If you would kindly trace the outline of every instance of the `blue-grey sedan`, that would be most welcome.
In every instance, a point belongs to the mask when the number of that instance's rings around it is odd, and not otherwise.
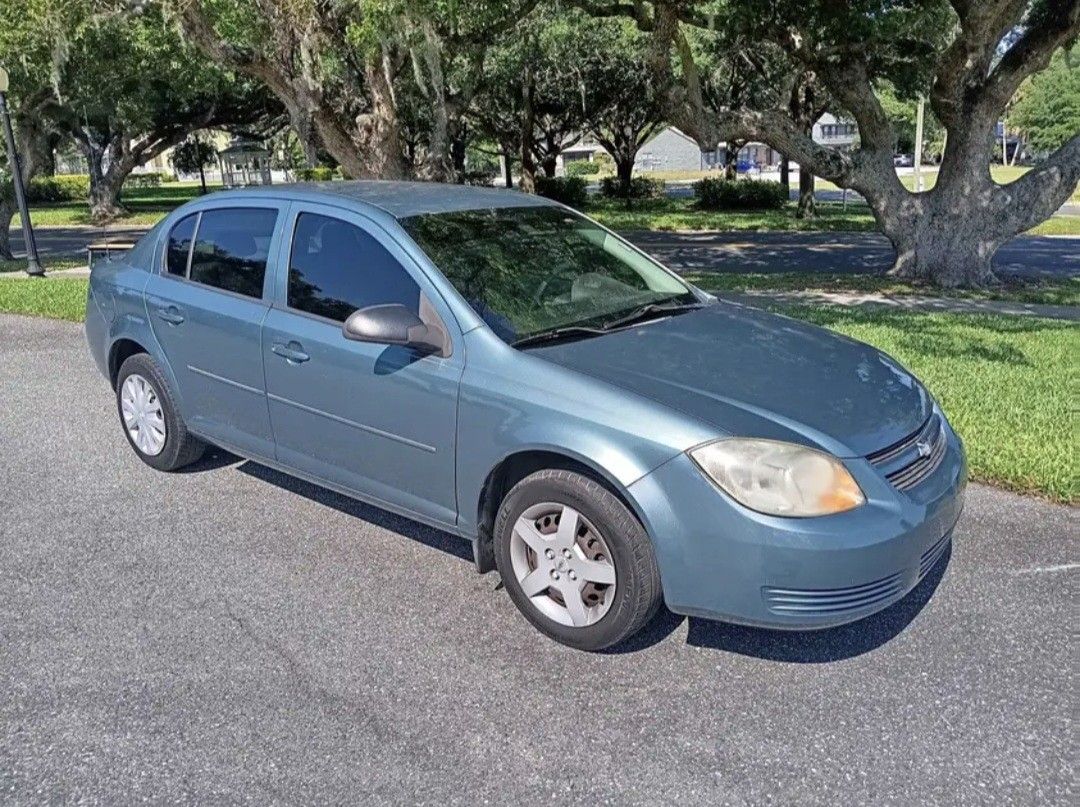
[[[662,602],[678,613],[762,626],[799,629],[825,627],[861,618],[902,598],[944,554],[961,509],[967,469],[962,445],[934,400],[912,375],[880,350],[795,320],[715,300],[590,219],[542,198],[500,190],[417,183],[342,182],[217,193],[180,207],[142,239],[128,255],[96,266],[91,276],[85,333],[94,359],[115,390],[120,423],[138,458],[164,472],[191,464],[210,444],[471,540],[478,570],[497,570],[517,607],[536,628],[564,644],[593,651],[613,645],[641,630]]]

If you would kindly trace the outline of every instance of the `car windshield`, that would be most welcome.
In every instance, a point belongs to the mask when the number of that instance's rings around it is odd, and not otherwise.
[[[572,328],[599,330],[647,305],[695,304],[698,300],[689,287],[667,271],[585,217],[554,206],[521,207],[473,210],[415,216],[402,220],[403,226],[480,316],[503,340],[512,343],[547,333]]]

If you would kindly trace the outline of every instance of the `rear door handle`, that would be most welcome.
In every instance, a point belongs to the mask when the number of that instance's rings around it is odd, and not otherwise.
[[[176,306],[171,305],[157,309],[157,313],[160,318],[171,325],[176,325],[180,324],[184,321],[184,317]]]
[[[274,343],[272,346],[272,352],[284,358],[291,363],[302,363],[308,361],[310,357],[307,353],[303,352],[302,347],[298,342],[291,342],[286,345],[282,343]]]

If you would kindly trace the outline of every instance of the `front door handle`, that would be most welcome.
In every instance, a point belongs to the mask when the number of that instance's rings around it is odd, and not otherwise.
[[[184,321],[184,317],[176,306],[171,305],[157,309],[158,316],[164,321],[172,325],[176,325],[180,324]]]
[[[291,363],[299,364],[308,361],[310,357],[307,353],[303,352],[302,347],[298,342],[293,341],[287,344],[281,343],[274,343],[272,346],[272,352],[284,358]]]

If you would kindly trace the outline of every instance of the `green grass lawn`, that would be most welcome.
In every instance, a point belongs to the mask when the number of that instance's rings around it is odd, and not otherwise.
[[[961,299],[992,300],[1022,303],[1076,306],[1080,305],[1080,278],[1024,282],[1019,280],[982,290],[948,289],[920,284],[879,275],[811,273],[740,274],[732,273],[694,273],[686,275],[687,280],[708,291],[717,292],[794,291],[876,293],[894,296],[901,295],[920,295]]]
[[[86,265],[86,259],[73,259],[65,258],[51,259],[43,259],[42,263],[46,271],[54,271],[73,268]],[[6,261],[0,260],[0,274],[25,271],[27,262],[24,258],[11,261]]]
[[[850,204],[845,211],[840,203],[822,203],[818,206],[820,215],[812,219],[800,219],[796,217],[794,203],[778,210],[766,211],[699,211],[693,198],[667,198],[638,201],[628,210],[624,202],[591,197],[582,210],[609,228],[619,231],[664,231],[685,230],[716,231],[873,231],[877,228],[867,206]]]
[[[973,478],[1064,502],[1080,502],[1080,471],[1074,450],[1077,443],[1075,389],[1080,353],[1080,325],[1043,319],[1000,316],[857,310],[826,306],[787,308],[784,313],[816,323],[877,346],[896,357],[924,381],[941,404],[967,445]],[[44,280],[0,280],[0,311],[78,321],[84,318],[87,280],[82,278],[59,278]]]
[[[992,179],[999,184],[1007,184],[1018,179],[1031,169],[1027,166],[1012,166],[992,165],[990,170]],[[935,169],[922,171],[924,190],[929,190],[936,184],[937,170]],[[901,181],[907,189],[914,191],[915,187],[915,179],[913,175],[906,174],[901,177]],[[1080,186],[1079,184],[1070,197],[1072,201],[1080,201]]]
[[[188,183],[167,183],[155,188],[136,188],[122,193],[121,202],[128,212],[113,222],[117,225],[153,225],[178,206],[200,195],[200,185]],[[35,226],[68,226],[93,224],[90,218],[88,205],[84,202],[65,202],[51,204],[31,205],[31,220]],[[13,228],[21,226],[20,216],[16,215],[12,223]],[[222,186],[209,186],[209,191],[220,190]]]
[[[0,312],[59,319],[80,322],[85,319],[88,283],[87,278],[48,278],[44,279],[0,279]]]
[[[1076,503],[1080,498],[1080,466],[1077,461],[1076,379],[1080,354],[1080,327],[1073,323],[1020,317],[855,310],[827,307],[785,309],[785,313],[822,325],[874,345],[894,356],[925,382],[966,444],[973,478],[1059,501]]]

